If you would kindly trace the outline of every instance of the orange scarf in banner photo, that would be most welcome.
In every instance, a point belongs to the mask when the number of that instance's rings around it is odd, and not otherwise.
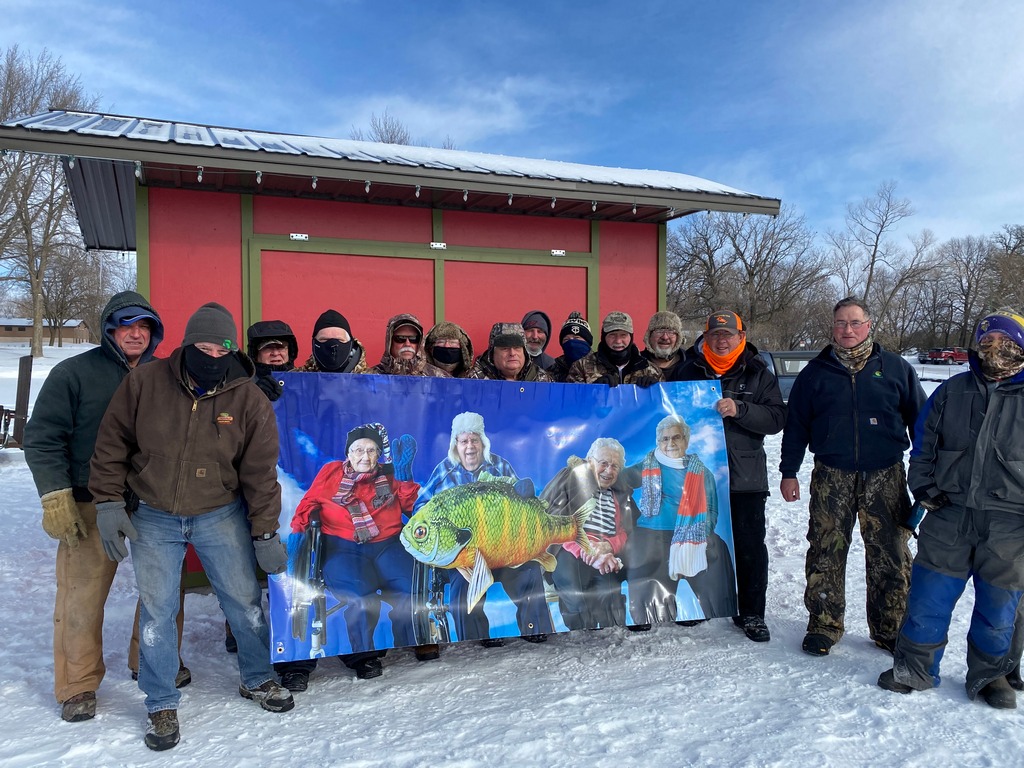
[[[726,355],[722,356],[714,353],[705,339],[703,345],[703,353],[706,360],[716,374],[720,376],[730,370],[739,358],[745,349],[746,341],[745,336],[733,351]]]

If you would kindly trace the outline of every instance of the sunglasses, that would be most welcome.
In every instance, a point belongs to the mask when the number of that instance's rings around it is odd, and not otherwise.
[[[414,336],[396,335],[392,337],[393,342],[404,343],[419,344],[420,336]]]

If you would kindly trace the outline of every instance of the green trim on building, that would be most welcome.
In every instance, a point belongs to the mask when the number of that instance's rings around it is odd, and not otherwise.
[[[667,228],[666,224],[663,223],[658,225],[658,251],[657,274],[657,311],[665,311],[667,307]]]
[[[435,322],[439,322],[445,315],[446,304],[445,299],[445,260],[441,259],[436,259],[434,263],[434,312]]]
[[[136,288],[139,293],[150,300],[151,280],[149,213],[149,202],[148,189],[136,183]]]
[[[432,242],[444,242],[443,211],[439,209],[432,209]]]
[[[240,250],[242,277],[241,284],[242,328],[247,329],[257,318],[262,319],[262,304],[261,253],[257,250],[253,252],[252,244],[254,239],[254,208],[252,195],[240,195]]]
[[[599,279],[600,271],[600,221],[591,221],[590,262],[587,273],[587,300],[586,317],[592,328],[598,329],[600,321],[600,283]]]

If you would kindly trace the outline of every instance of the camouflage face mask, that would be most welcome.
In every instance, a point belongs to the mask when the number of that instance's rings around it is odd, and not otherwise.
[[[1008,336],[1002,333],[991,333],[983,337],[978,346],[978,353],[982,375],[987,379],[993,381],[1000,381],[1011,377],[1024,370],[1024,350]]]

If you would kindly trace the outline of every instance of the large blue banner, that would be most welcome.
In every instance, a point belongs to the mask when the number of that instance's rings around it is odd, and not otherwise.
[[[669,383],[650,387],[523,383],[411,377],[285,373],[284,392],[275,404],[281,441],[279,476],[283,489],[282,534],[288,534],[289,571],[269,579],[273,661],[285,661],[419,644],[540,634],[576,629],[730,616],[737,612],[726,453],[721,418],[712,406],[721,397],[717,382]]]

